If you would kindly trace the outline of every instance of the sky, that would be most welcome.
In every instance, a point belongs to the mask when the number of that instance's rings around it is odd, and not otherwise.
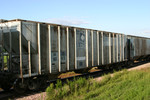
[[[13,19],[22,19],[29,20],[46,22],[59,24],[75,26],[80,27],[107,31],[120,33],[134,35],[148,37],[150,37],[150,0],[0,0],[0,19],[12,20]]]

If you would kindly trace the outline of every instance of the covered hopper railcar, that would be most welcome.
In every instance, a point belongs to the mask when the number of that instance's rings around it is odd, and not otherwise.
[[[102,68],[109,67],[115,64],[124,64],[130,60],[131,61],[135,60],[148,58],[150,53],[150,39],[146,38],[137,37],[124,35],[124,34],[96,30],[67,26],[55,24],[46,23],[16,19],[17,20],[11,20],[9,21],[5,20],[1,20],[0,27],[0,82],[1,80],[0,86],[5,90],[7,90],[14,85],[14,88],[19,91],[25,88],[29,88],[30,90],[34,90],[38,89],[41,83],[40,83],[56,77],[59,73],[70,71],[79,71],[88,70],[95,66],[101,67]]]
[[[134,61],[135,60],[140,60],[138,61],[143,60],[149,60],[150,54],[150,38],[141,37],[128,35],[128,52],[127,57],[128,55],[128,60]]]

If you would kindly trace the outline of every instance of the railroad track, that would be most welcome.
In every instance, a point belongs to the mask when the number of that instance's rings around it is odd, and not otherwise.
[[[37,92],[33,91],[27,91],[26,93],[22,94],[18,94],[12,89],[9,91],[5,91],[1,90],[0,93],[0,100],[4,100],[13,99],[19,98],[31,95],[42,92],[44,92],[46,88],[47,87],[48,87],[50,83],[54,83],[55,84],[57,80],[57,79],[49,81],[48,81],[46,86],[45,87],[45,88],[43,88]],[[66,83],[66,80],[73,80],[74,78],[75,76],[75,78],[82,77],[88,78],[91,77],[96,78],[108,73],[113,73],[113,70],[99,70],[101,71],[96,71],[88,73],[80,74],[82,75],[73,76],[65,78],[59,79],[63,82],[61,83]],[[128,68],[132,68],[149,62],[145,61],[141,61],[143,62],[137,62],[133,64],[133,65],[128,67]],[[118,70],[120,70],[119,68]]]
[[[11,97],[14,96],[14,90],[12,89],[9,91],[2,91],[4,90],[0,91],[0,100],[8,100],[10,96]]]

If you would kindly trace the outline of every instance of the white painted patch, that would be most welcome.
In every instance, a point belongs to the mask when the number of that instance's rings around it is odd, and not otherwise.
[[[77,57],[77,60],[85,60],[86,57]]]

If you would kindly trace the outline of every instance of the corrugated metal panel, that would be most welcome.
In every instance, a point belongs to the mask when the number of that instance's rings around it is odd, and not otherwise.
[[[111,33],[111,62],[114,63],[115,61],[115,44],[114,37],[114,33]]]
[[[121,35],[121,61],[124,61],[124,35]]]
[[[77,28],[76,33],[76,39],[77,53],[77,69],[81,69],[86,67],[86,50],[85,52],[86,48],[86,43],[85,30]]]
[[[112,44],[111,37],[111,33],[109,33],[109,64],[111,64],[112,60],[111,62],[112,53],[111,52],[112,46],[111,42]]]
[[[128,36],[124,35],[124,59],[126,62],[127,58],[127,52],[128,46],[127,37]]]
[[[48,38],[49,40],[48,35],[48,25],[42,24],[40,24],[40,38],[41,52],[41,69],[42,73],[48,73],[49,71],[49,49]]]
[[[143,50],[142,45],[143,45],[140,37],[139,40],[139,55],[142,56],[142,48]]]
[[[94,52],[93,39],[93,30],[91,30],[91,43],[92,51],[91,49],[92,55],[92,66],[94,66]]]
[[[134,38],[135,51],[135,55],[133,56],[138,56],[139,54],[138,55],[139,51],[139,44],[138,46],[139,42],[138,38]]]
[[[92,35],[91,30],[88,30],[88,66],[91,67],[92,65],[92,41],[91,43],[92,40],[91,35],[92,37],[91,33]]]
[[[98,56],[97,51],[97,31],[93,31],[93,66],[97,66],[98,65],[98,61],[97,56]]]
[[[107,64],[109,64],[109,45],[110,47],[109,42],[109,34],[105,32],[103,34],[103,53],[104,61],[104,65]]]
[[[34,49],[34,51],[35,49],[37,53],[37,24],[36,23],[26,22],[22,22],[22,33],[26,39],[31,41],[31,45]]]
[[[75,44],[74,41],[75,43],[74,32],[74,28],[71,28],[70,26],[69,31],[69,68],[70,70],[74,70],[75,64]]]
[[[146,55],[147,46],[146,48],[147,44],[146,39],[143,38],[143,43],[142,43],[144,51],[144,55]]]
[[[132,37],[132,44],[131,49],[132,53],[131,51],[132,56],[132,60],[134,58],[135,54],[135,47],[136,49],[135,45],[134,40],[135,42],[135,37]],[[142,42],[143,42],[143,41],[142,40]]]
[[[121,52],[121,47],[120,49],[121,43],[120,45],[121,39],[120,38],[120,34],[118,34],[118,62],[120,62]]]
[[[26,22],[22,21],[22,35],[24,38],[23,44],[24,43],[25,43],[23,47],[26,47],[25,49],[27,50],[27,41],[30,41],[31,46],[31,50],[30,50],[32,54],[31,59],[31,73],[38,73],[39,69],[37,66],[39,66],[39,63],[38,58],[39,58],[38,53],[38,43],[37,45],[38,41],[37,39],[38,35],[37,32],[38,28],[37,23],[30,22]],[[27,62],[29,61],[24,61]],[[42,40],[41,42],[43,42]],[[27,58],[26,60],[28,60]]]
[[[99,65],[102,65],[102,56],[103,52],[102,54],[103,49],[103,45],[102,47],[103,43],[102,45],[103,41],[103,37],[102,34],[104,33],[100,32],[99,33],[99,56],[98,54],[99,58]]]
[[[114,51],[115,49],[114,54],[115,60],[114,58],[114,63],[118,62],[118,39],[117,38],[118,34],[114,34]]]
[[[99,51],[100,53],[99,48],[99,44],[100,46],[99,41],[99,31],[97,31],[97,64],[99,67]]]
[[[150,42],[150,39],[146,39],[147,41],[147,47],[146,45],[147,49],[147,55],[150,55],[150,44],[149,46]]]
[[[120,61],[118,59],[118,53],[119,51],[118,46],[119,48],[118,41],[118,34],[116,34],[116,62]]]
[[[135,55],[134,49],[135,51],[134,39],[132,36],[130,39],[130,57],[132,60]]]
[[[60,41],[60,46],[61,60],[61,71],[64,72],[67,70],[67,28],[65,27],[60,27],[60,39],[61,43]]]
[[[51,67],[52,73],[55,73],[59,71],[58,64],[58,27],[56,26],[51,25],[51,63],[52,63]]]

